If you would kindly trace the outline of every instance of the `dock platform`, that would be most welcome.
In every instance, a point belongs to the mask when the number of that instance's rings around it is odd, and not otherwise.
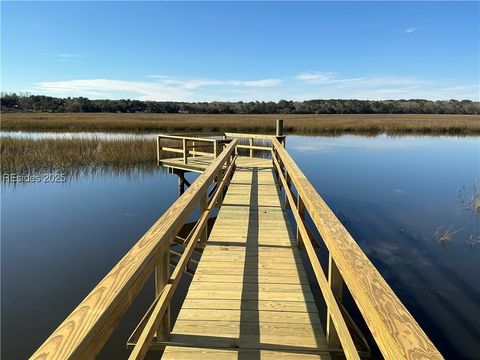
[[[171,334],[169,342],[179,346],[167,346],[162,359],[240,359],[244,358],[265,359],[330,359],[324,332],[297,246],[296,236],[282,204],[280,187],[275,176],[271,159],[238,157],[236,169],[209,237],[181,310]]]
[[[278,119],[276,135],[235,133],[195,134],[157,134],[157,163],[179,178],[179,197],[53,332],[30,358],[35,360],[91,359],[97,357],[146,285],[154,283],[154,295],[152,302],[126,342],[130,360],[149,358],[172,360],[255,360],[338,359],[357,360],[370,357],[370,344],[374,344],[385,359],[439,360],[444,358],[411,314],[288,153],[282,119]],[[183,276],[193,276],[177,317],[174,322],[170,311],[171,301]],[[200,173],[194,181],[189,181],[184,175],[189,172]],[[361,330],[349,313],[353,310],[362,325]],[[320,264],[320,256],[329,261]],[[347,293],[351,301],[343,301]]]

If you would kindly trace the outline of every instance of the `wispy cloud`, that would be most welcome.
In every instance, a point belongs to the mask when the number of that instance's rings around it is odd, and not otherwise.
[[[465,85],[460,85],[443,88],[442,88],[438,90],[445,91],[451,91],[466,90],[470,90],[475,89],[478,91],[480,91],[480,84],[467,84]]]
[[[246,80],[229,80],[207,79],[203,78],[195,79],[177,79],[170,77],[166,76],[150,75],[149,78],[158,79],[162,84],[177,86],[181,88],[188,89],[196,89],[204,87],[221,86],[246,87],[270,87],[279,85],[282,81],[279,79],[268,79]]]
[[[413,33],[417,31],[417,28],[415,27],[411,27],[405,30],[406,35],[407,34]]]
[[[67,53],[47,53],[49,54],[45,54],[50,57],[54,60],[58,62],[79,62],[85,59],[86,57],[87,56],[81,54]]]
[[[126,97],[137,98],[141,100],[180,101],[208,101],[221,100],[221,97],[233,92],[242,95],[242,88],[267,88],[279,85],[282,81],[278,79],[236,80],[194,79],[178,79],[166,76],[148,76],[156,81],[134,81],[103,79],[89,79],[58,81],[52,81],[40,82],[36,84],[36,89],[42,92],[51,94],[73,96],[88,96],[98,98],[107,98]]]
[[[337,76],[335,73],[329,72],[304,72],[294,77],[300,82],[311,84],[339,85],[354,86],[377,85],[389,86],[394,85],[413,85],[424,84],[428,81],[413,77],[397,76],[384,76],[364,77],[346,78]]]
[[[119,80],[101,79],[84,79],[80,80],[76,80],[41,82],[36,85],[38,90],[51,94],[55,94],[65,96],[88,96],[96,98],[109,98],[128,97],[137,98],[141,100],[183,100],[188,97],[189,93],[179,88],[171,87],[158,83]]]
[[[376,100],[422,98],[436,100],[441,100],[454,98],[478,100],[478,86],[471,84],[466,85],[439,80],[434,81],[412,76],[385,75],[350,77],[332,72],[311,71],[281,78],[247,79],[222,79],[177,77],[165,75],[151,75],[141,81],[114,79],[81,79],[58,81],[45,81],[37,83],[31,92],[61,96],[87,96],[93,98],[128,98],[144,100],[177,101],[276,101],[282,99],[298,100],[343,98],[348,99],[365,99]]]
[[[338,78],[335,73],[329,72],[305,72],[296,76],[295,79],[304,82],[312,83],[317,84],[335,84],[353,82],[361,81],[368,79],[363,77],[355,78]]]

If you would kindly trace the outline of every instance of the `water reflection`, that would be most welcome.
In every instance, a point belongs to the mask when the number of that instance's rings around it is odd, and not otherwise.
[[[7,137],[15,139],[34,140],[93,140],[110,141],[133,140],[155,140],[155,134],[145,134],[123,133],[93,132],[35,132],[13,131],[0,131],[0,138]]]
[[[336,139],[288,137],[287,145],[294,158],[313,184],[340,218],[359,244],[447,359],[478,358],[480,353],[478,321],[480,317],[480,265],[479,218],[476,214],[478,199],[477,182],[479,178],[479,139],[474,137],[461,138],[447,137],[404,137],[394,138],[383,136],[368,139],[357,136],[344,136]]]
[[[449,359],[477,358],[480,353],[478,320],[480,316],[480,228],[478,212],[479,137],[377,137],[343,136],[337,138],[289,136],[286,145],[294,159],[443,354]],[[153,166],[147,168],[127,166],[120,171],[116,168],[97,167],[72,173],[64,184],[31,183],[20,186],[2,185],[1,217],[2,253],[2,357],[8,359],[27,358],[35,349],[124,254],[177,197],[177,179]],[[128,353],[123,350],[126,339],[151,300],[151,287],[102,354],[102,358],[125,358]]]

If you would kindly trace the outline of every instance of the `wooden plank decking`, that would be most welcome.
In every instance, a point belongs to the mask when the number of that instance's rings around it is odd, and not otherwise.
[[[255,359],[329,359],[341,351],[347,360],[357,360],[370,354],[369,346],[342,304],[342,290],[346,287],[384,359],[443,359],[441,354],[287,152],[284,136],[223,133],[221,139],[162,134],[157,136],[157,162],[178,176],[180,196],[83,300],[36,351],[30,359],[96,358],[151,275],[155,274],[155,299],[128,340],[126,345],[132,349],[129,360],[144,359],[149,350],[164,349],[163,359]],[[214,214],[216,203],[220,209],[174,328],[170,332],[170,302],[196,247],[204,243],[208,221]],[[303,246],[305,258],[312,270],[326,306],[327,338],[324,333],[298,249],[299,245]],[[193,231],[184,240],[177,236],[198,207],[201,211]],[[328,269],[324,271],[314,246],[316,240],[324,242],[328,257]],[[183,251],[170,274],[172,244],[181,239]],[[290,209],[288,213],[295,222],[298,244],[280,197],[280,182]],[[307,214],[319,235],[315,241],[304,220]],[[200,176],[190,184],[183,175],[189,171],[201,172]],[[273,160],[253,158],[256,151],[269,151]],[[272,147],[255,146],[252,139],[269,139]],[[182,141],[182,148],[165,147],[166,140]],[[238,149],[249,149],[249,157],[237,157]],[[181,158],[164,158],[164,152],[182,154]],[[283,124],[279,118],[276,135],[283,135]],[[213,153],[205,153],[205,142],[213,146]],[[250,145],[240,145],[238,138],[247,138]],[[233,172],[233,177],[222,202],[222,196]]]
[[[214,156],[197,156],[195,157],[189,157],[187,164],[185,164],[183,158],[167,158],[160,160],[160,164],[167,168],[176,169],[187,171],[191,171],[201,173],[205,171],[211,164],[214,160]]]
[[[162,359],[330,359],[324,333],[298,250],[296,238],[281,202],[279,186],[273,172],[272,160],[240,157],[237,161],[237,167],[185,300],[169,339],[169,345],[165,349]]]

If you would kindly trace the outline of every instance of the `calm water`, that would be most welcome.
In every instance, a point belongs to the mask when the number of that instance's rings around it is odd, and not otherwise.
[[[345,136],[334,138],[288,136],[287,148],[312,183],[340,218],[369,257],[443,354],[450,359],[480,359],[480,234],[479,217],[472,210],[470,199],[480,194],[475,192],[475,185],[480,190],[480,138],[426,137],[371,137]],[[176,177],[155,170],[133,176],[110,174],[89,175],[68,179],[66,183],[34,183],[18,186],[2,185],[1,199],[2,341],[2,359],[23,359],[30,355],[177,197]],[[148,285],[102,353],[103,358],[125,358],[124,343],[153,297],[153,286]]]

